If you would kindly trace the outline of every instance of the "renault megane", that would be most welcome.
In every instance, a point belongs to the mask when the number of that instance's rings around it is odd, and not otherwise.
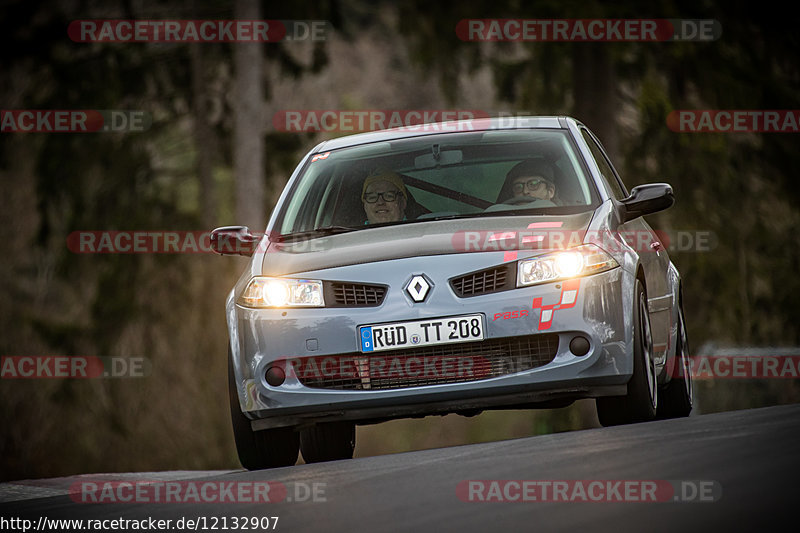
[[[293,464],[301,451],[306,463],[353,457],[356,426],[398,418],[457,413],[471,416],[486,409],[563,407],[577,399],[595,398],[601,424],[614,425],[688,415],[693,405],[680,277],[659,237],[642,218],[674,203],[672,187],[662,183],[626,188],[597,138],[577,120],[566,117],[524,117],[435,124],[358,134],[322,142],[303,158],[288,182],[262,235],[236,225],[213,231],[212,248],[221,254],[239,253],[253,258],[226,301],[230,401],[236,445],[242,465],[251,470]]]

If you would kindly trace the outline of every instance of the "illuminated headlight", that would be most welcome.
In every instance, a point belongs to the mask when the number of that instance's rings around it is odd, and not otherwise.
[[[518,264],[517,286],[519,287],[577,277],[598,273],[617,267],[618,263],[604,251],[595,245],[588,244],[560,252],[552,253],[521,261]]]
[[[240,300],[243,305],[251,307],[290,307],[294,306],[305,307],[323,307],[324,303],[322,282],[317,280],[309,280],[285,278],[256,277],[251,279],[244,291]]]

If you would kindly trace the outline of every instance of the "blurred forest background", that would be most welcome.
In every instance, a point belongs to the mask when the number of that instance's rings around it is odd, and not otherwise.
[[[0,479],[20,479],[88,472],[238,468],[226,400],[226,335],[224,299],[248,260],[199,254],[73,254],[66,246],[67,234],[83,230],[207,230],[220,225],[245,224],[260,230],[299,157],[329,134],[276,132],[270,120],[277,111],[304,109],[473,109],[493,113],[570,114],[585,122],[604,142],[628,186],[663,180],[673,185],[677,201],[672,209],[647,219],[656,229],[714,232],[714,250],[670,252],[684,277],[689,336],[693,351],[708,343],[728,347],[792,347],[800,345],[800,208],[798,134],[672,133],[665,118],[674,109],[797,109],[800,101],[799,35],[792,18],[761,3],[656,0],[645,9],[637,2],[480,0],[468,2],[333,0],[323,2],[69,1],[3,1],[0,13],[0,107],[7,109],[123,109],[148,111],[154,120],[147,133],[0,133],[0,233],[4,249],[0,269],[0,350],[1,355],[78,355],[147,357],[153,373],[141,379],[0,380]],[[722,38],[712,42],[606,43],[480,43],[459,41],[454,29],[461,18],[656,18],[717,19],[722,26]],[[68,38],[67,27],[72,20],[95,18],[146,19],[221,19],[242,18],[328,20],[331,27],[324,42],[293,41],[260,45],[77,43]],[[467,419],[455,415],[359,427],[356,456],[501,439],[597,426],[593,401],[558,410],[493,412]],[[698,413],[800,401],[798,380],[698,381]]]

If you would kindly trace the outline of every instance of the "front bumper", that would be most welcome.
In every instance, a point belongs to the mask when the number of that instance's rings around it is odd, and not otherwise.
[[[227,311],[234,370],[242,411],[253,419],[253,429],[302,425],[331,420],[374,421],[384,419],[496,408],[544,405],[551,401],[624,394],[632,372],[632,343],[633,275],[621,267],[577,280],[577,293],[565,299],[563,281],[466,298],[456,297],[447,280],[455,275],[485,267],[489,254],[459,254],[455,262],[452,256],[413,258],[302,273],[304,278],[346,280],[389,285],[387,296],[378,308],[251,309],[236,304],[232,293],[228,300]],[[360,325],[418,320],[470,314],[482,314],[486,340],[545,334],[558,335],[558,347],[553,360],[543,366],[487,379],[383,390],[337,390],[307,387],[290,372],[282,385],[273,388],[265,379],[265,371],[278,360],[360,353],[358,330]],[[414,303],[402,289],[413,274],[424,274],[435,285],[425,303]],[[589,339],[589,352],[579,357],[570,351],[569,342],[578,335]],[[496,263],[502,263],[501,252]]]

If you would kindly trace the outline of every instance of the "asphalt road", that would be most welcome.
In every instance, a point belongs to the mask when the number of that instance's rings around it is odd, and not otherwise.
[[[27,518],[37,524],[40,517],[82,519],[150,518],[175,521],[201,518],[197,530],[232,528],[236,517],[279,517],[275,531],[651,531],[773,531],[782,523],[795,530],[800,507],[800,404],[714,414],[620,427],[595,429],[489,443],[430,450],[256,472],[236,471],[90,475],[0,485],[0,519]],[[82,498],[103,497],[101,489],[108,480],[184,480],[176,497],[192,503],[165,502],[166,487],[159,503],[140,503],[155,498],[153,491],[139,496],[139,503],[77,503]],[[196,480],[196,487],[211,481],[218,488],[236,482],[247,490],[240,498],[281,499],[264,503],[194,503],[185,480]],[[667,501],[647,502],[618,501],[626,497],[623,480],[639,480],[630,495]],[[105,501],[133,495],[131,487],[116,485],[105,494]],[[491,484],[491,480],[523,480],[544,482],[538,485]],[[559,480],[583,480],[584,495],[573,482],[556,495]],[[86,491],[86,482],[97,483],[97,492],[66,494],[70,486]],[[550,500],[568,498],[572,501],[540,501],[549,487]],[[263,493],[264,481],[273,482],[268,493]],[[468,501],[470,496],[494,501]],[[485,480],[480,484],[468,485],[469,480]],[[525,501],[495,501],[507,497]],[[591,480],[602,481],[591,489]],[[601,501],[582,501],[599,497]]]

